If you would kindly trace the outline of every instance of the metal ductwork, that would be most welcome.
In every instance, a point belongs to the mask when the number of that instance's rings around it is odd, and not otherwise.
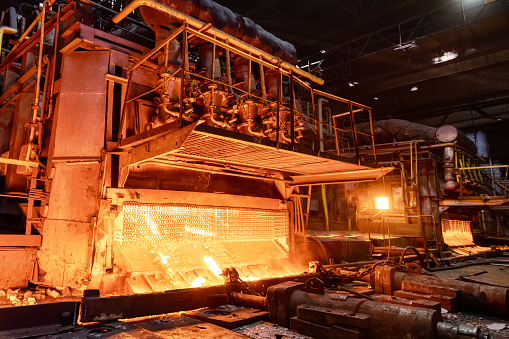
[[[291,64],[295,64],[297,60],[297,55],[295,47],[290,43],[278,38],[255,23],[250,19],[235,13],[229,9],[210,0],[161,0],[160,3],[167,5],[185,14],[193,17],[201,21],[210,23],[216,28],[257,48],[273,55]],[[147,7],[141,7],[140,11],[145,21],[150,24],[154,17],[160,15],[160,13]],[[167,16],[163,16],[166,22],[159,22],[159,24],[166,25],[171,25],[172,19]]]
[[[455,142],[460,146],[474,153],[476,152],[476,145],[464,133],[452,126],[446,125],[439,128],[432,127],[400,119],[389,119],[385,120],[373,121],[373,131],[376,143],[378,144],[414,140],[422,140],[435,144],[437,140],[441,142]],[[357,131],[369,134],[369,123],[363,123],[356,126]],[[368,144],[369,140],[359,139],[360,144],[361,142]]]

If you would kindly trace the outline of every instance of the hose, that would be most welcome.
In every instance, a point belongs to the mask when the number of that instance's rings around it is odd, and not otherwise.
[[[323,253],[325,256],[325,262],[328,263],[329,263],[329,259],[327,251],[325,247],[321,241],[314,236],[308,236],[306,237],[315,240],[320,246],[323,251]]]
[[[424,268],[427,270],[429,270],[429,268],[427,264],[425,264],[420,253],[419,253],[418,249],[412,246],[409,246],[405,247],[401,255],[400,262],[399,260],[399,264],[400,266],[403,262],[407,250],[412,250],[417,256],[422,268]]]

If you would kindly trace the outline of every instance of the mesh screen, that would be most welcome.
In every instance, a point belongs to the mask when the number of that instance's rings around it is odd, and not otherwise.
[[[271,240],[275,238],[288,236],[288,211],[253,209],[182,204],[143,204],[132,202],[126,202],[123,206],[123,227],[122,232],[116,233],[117,239],[124,244],[153,245],[164,243],[179,242],[202,243]]]
[[[474,245],[473,237],[470,226],[470,221],[449,219],[442,218],[442,232],[445,243],[450,246],[467,246]]]

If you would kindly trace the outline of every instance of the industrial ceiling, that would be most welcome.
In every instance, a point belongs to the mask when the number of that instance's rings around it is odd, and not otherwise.
[[[488,136],[491,155],[494,161],[509,164],[509,144],[506,140],[506,132],[509,128],[509,4],[508,0],[345,0],[285,1],[267,0],[255,1],[215,0],[237,13],[249,17],[273,34],[294,44],[297,50],[301,68],[325,79],[324,90],[372,106],[375,119],[394,118],[404,119],[436,127],[445,124],[451,124],[467,132],[485,132]],[[119,9],[130,1],[101,1],[102,6]],[[18,1],[6,0],[2,5],[20,7]],[[31,5],[38,1],[27,0]]]
[[[509,5],[507,0],[413,0],[383,1],[379,0],[253,1],[216,0],[221,4],[240,14],[249,17],[269,31],[295,45],[300,59],[299,66],[325,79],[325,90],[372,106],[375,119],[399,118],[437,127],[444,124],[451,124],[467,132],[486,132],[489,138],[492,158],[509,164],[509,144],[506,140],[506,132],[509,128]]]

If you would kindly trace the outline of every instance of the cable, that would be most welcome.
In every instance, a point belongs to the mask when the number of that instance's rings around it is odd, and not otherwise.
[[[325,247],[321,241],[315,236],[309,236],[308,234],[307,238],[309,238],[315,240],[320,246],[322,250],[324,255],[325,255],[325,261],[327,265],[329,263],[329,259],[327,251]]]

